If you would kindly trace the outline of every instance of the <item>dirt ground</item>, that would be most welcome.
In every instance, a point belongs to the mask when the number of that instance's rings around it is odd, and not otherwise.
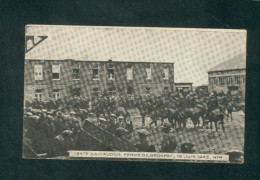
[[[235,148],[244,151],[244,141],[245,121],[245,117],[244,112],[241,111],[233,113],[233,118],[232,123],[230,117],[227,121],[227,117],[225,117],[224,123],[225,129],[224,133],[221,127],[217,133],[213,124],[213,130],[208,129],[200,127],[198,128],[194,128],[191,120],[188,120],[186,128],[182,129],[173,130],[171,131],[175,134],[176,142],[180,145],[185,142],[190,142],[196,145],[197,153],[214,154],[223,154],[229,150]],[[139,114],[138,110],[130,110],[133,122],[134,129],[140,129],[142,125],[141,118]],[[151,121],[149,117],[146,117],[146,125],[148,126]],[[175,152],[179,152],[179,146],[178,146]],[[157,125],[162,125],[160,120]],[[202,126],[202,121],[201,124]]]

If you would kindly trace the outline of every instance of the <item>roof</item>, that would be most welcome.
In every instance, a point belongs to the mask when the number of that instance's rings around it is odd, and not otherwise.
[[[246,67],[246,54],[244,53],[240,53],[242,54],[237,55],[230,59],[219,64],[208,71],[209,72],[222,71],[238,69],[245,69]]]
[[[26,37],[26,47],[25,60],[64,60],[69,59],[83,61],[107,61],[110,59],[115,62],[117,61],[124,62],[151,62],[170,63],[174,63],[172,55],[172,48],[170,47],[170,43],[165,43],[161,36],[167,37],[167,33],[169,33],[169,29],[164,30],[153,28],[131,28],[84,26],[63,26],[27,25],[25,33]]]

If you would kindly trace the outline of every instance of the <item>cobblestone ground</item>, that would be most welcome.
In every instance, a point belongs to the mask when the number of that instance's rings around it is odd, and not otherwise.
[[[225,132],[220,128],[217,133],[213,124],[213,130],[208,129],[200,127],[194,129],[192,122],[188,120],[186,128],[182,129],[173,130],[173,132],[176,136],[176,140],[179,146],[180,145],[185,142],[190,142],[196,145],[197,153],[201,153],[220,154],[224,153],[231,149],[236,148],[244,151],[244,143],[245,117],[244,112],[241,111],[233,113],[233,119],[231,123],[230,117],[228,121],[226,116],[225,119]],[[140,129],[142,125],[141,118],[139,114],[138,110],[130,110],[132,117],[134,129]],[[146,125],[149,125],[151,121],[149,117],[146,117]],[[179,147],[178,145],[176,152],[179,152]],[[160,120],[157,125],[162,125]]]

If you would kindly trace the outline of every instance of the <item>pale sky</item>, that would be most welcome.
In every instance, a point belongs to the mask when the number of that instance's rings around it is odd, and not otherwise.
[[[49,37],[30,51],[24,55],[26,59],[57,60],[69,59],[99,61],[106,61],[110,59],[114,61],[130,61],[134,62],[138,61],[147,62],[174,62],[175,66],[175,82],[193,82],[194,87],[195,86],[207,83],[207,71],[213,67],[226,60],[246,51],[246,30],[196,29],[160,28],[108,27],[74,26],[49,26],[29,25],[26,29],[26,35],[33,35],[35,38],[35,43],[40,39],[35,36],[47,36]],[[33,43],[28,41],[26,46],[30,47]]]

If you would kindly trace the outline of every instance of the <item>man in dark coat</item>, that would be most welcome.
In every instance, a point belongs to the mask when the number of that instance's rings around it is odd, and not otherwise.
[[[147,138],[149,133],[147,130],[143,129],[142,129],[138,131],[140,140],[140,143],[136,145],[136,149],[137,148],[139,152],[156,152],[156,150],[154,146],[153,145],[149,145]]]
[[[177,146],[177,143],[176,143],[174,134],[171,131],[170,133],[171,127],[172,125],[169,123],[164,123],[163,132],[164,132],[163,139],[161,146],[161,152],[173,153],[175,150]]]
[[[182,144],[181,147],[181,152],[184,153],[196,153],[195,146],[194,144],[187,142],[186,142]]]

